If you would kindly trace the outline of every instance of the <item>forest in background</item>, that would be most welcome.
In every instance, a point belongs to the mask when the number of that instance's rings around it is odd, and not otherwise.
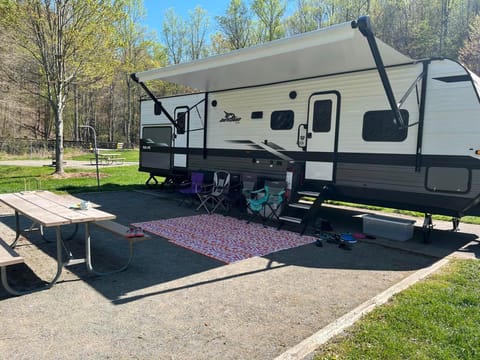
[[[293,12],[287,13],[287,0],[226,0],[223,15],[212,18],[205,10],[198,6],[190,11],[186,18],[179,16],[173,8],[167,10],[160,34],[156,34],[141,24],[145,14],[142,0],[0,0],[0,141],[22,139],[55,140],[58,164],[62,163],[63,143],[68,140],[79,141],[90,135],[80,126],[89,125],[96,129],[98,141],[139,144],[139,98],[144,95],[141,88],[130,79],[130,73],[194,60],[356,19],[362,15],[369,15],[377,37],[401,52],[414,58],[445,57],[456,59],[465,64],[474,72],[480,74],[480,0],[296,0]],[[147,84],[157,96],[171,95],[186,90],[171,84],[156,82]]]

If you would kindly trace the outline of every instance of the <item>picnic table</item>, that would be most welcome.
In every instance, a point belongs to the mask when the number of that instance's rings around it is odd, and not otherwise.
[[[116,164],[121,165],[124,163],[125,159],[126,158],[120,157],[122,155],[115,153],[101,153],[99,150],[98,157],[98,163],[104,165],[111,165]],[[92,165],[96,164],[96,158],[94,157],[95,158],[90,158],[90,164]]]
[[[14,295],[21,294],[10,287],[7,282],[5,266],[16,263],[23,262],[23,259],[14,253],[13,249],[21,234],[19,217],[22,215],[41,227],[54,227],[56,231],[56,249],[57,271],[54,277],[46,286],[47,288],[51,287],[56,283],[60,276],[64,267],[72,262],[77,263],[85,262],[88,270],[94,273],[91,257],[91,241],[89,225],[96,222],[116,219],[115,215],[98,209],[90,205],[87,209],[81,209],[78,205],[83,200],[70,196],[61,196],[48,191],[33,191],[31,192],[20,192],[16,193],[0,194],[0,201],[15,210],[16,237],[13,243],[9,246],[12,251],[7,252],[3,251],[4,258],[11,254],[11,261],[0,264],[1,270],[2,283],[7,291]],[[85,259],[68,259],[65,263],[63,259],[63,248],[66,246],[62,237],[61,227],[70,224],[78,225],[83,223],[85,227],[85,248],[86,250]]]

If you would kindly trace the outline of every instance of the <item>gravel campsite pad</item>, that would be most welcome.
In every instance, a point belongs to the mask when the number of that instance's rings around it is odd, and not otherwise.
[[[48,290],[18,297],[10,297],[0,288],[0,311],[2,322],[0,329],[0,353],[8,359],[42,358],[61,359],[273,359],[335,320],[411,274],[434,263],[438,257],[390,247],[380,243],[360,241],[348,251],[328,242],[321,248],[313,243],[263,256],[227,264],[176,245],[158,236],[152,236],[151,240],[136,244],[134,262],[125,272],[103,277],[89,275],[83,263],[69,267],[56,286]],[[116,214],[118,222],[124,224],[197,214],[190,208],[178,205],[178,199],[154,191],[142,192],[81,193],[80,197],[100,205],[103,210]],[[21,238],[17,251],[26,258],[26,265],[11,269],[12,285],[33,284],[50,277],[55,271],[55,261],[52,257],[54,244],[45,242],[32,234],[30,241]],[[92,232],[94,262],[106,268],[122,262],[128,254],[127,244],[108,233],[95,228]],[[478,227],[471,226],[461,233],[438,232],[438,245],[424,245],[437,248],[452,242],[452,247],[445,246],[442,257],[476,237]],[[359,231],[359,223],[352,213],[332,210],[334,229]],[[6,241],[14,238],[15,217],[7,208],[0,207],[2,215],[1,234]],[[83,232],[81,228],[77,237],[68,244],[70,250],[80,254],[83,250]],[[445,237],[452,237],[454,241],[444,242]]]

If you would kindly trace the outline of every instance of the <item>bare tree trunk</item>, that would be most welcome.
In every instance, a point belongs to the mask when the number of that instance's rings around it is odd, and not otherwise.
[[[132,106],[131,102],[132,96],[131,91],[132,93],[131,84],[129,78],[129,76],[127,76],[127,113],[126,128],[126,132],[125,137],[128,142],[130,142],[131,130],[131,125],[133,113],[132,112]]]
[[[112,83],[110,86],[110,114],[108,123],[109,125],[109,141],[112,142],[114,141],[115,130],[114,126],[115,122],[115,105],[114,90],[114,86]]]
[[[73,93],[74,99],[74,139],[75,141],[79,141],[80,137],[79,132],[79,105],[78,92],[78,88],[76,84],[73,85],[74,95]]]
[[[61,112],[60,108],[57,113],[56,120],[56,126],[55,159],[56,163],[55,164],[55,174],[64,174],[63,161],[63,154],[64,150],[63,145],[63,109]]]

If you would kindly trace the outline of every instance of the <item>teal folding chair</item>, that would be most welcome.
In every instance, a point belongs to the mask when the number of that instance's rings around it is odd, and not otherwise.
[[[259,217],[264,225],[267,219],[265,215],[265,208],[269,200],[270,196],[268,186],[265,186],[261,189],[249,192],[251,197],[246,199],[247,203],[247,208],[252,216],[247,222],[248,223],[255,217]]]
[[[285,192],[286,187],[286,183],[283,181],[266,181],[264,186],[269,188],[269,197],[265,205],[266,208],[268,208],[268,214],[266,214],[266,221],[275,218],[275,220],[280,221],[279,217],[283,207],[285,198],[286,190]]]

